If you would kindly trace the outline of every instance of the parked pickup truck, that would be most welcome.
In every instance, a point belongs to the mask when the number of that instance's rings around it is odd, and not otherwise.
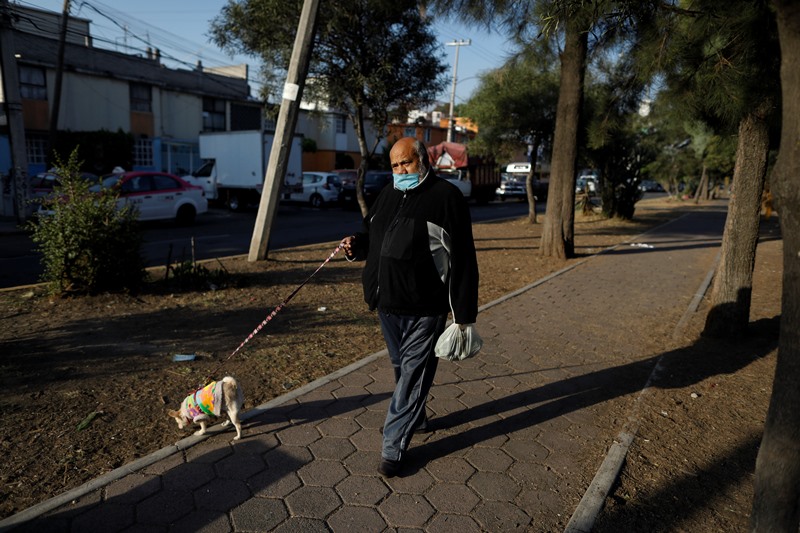
[[[493,161],[478,157],[468,155],[467,146],[463,144],[450,142],[444,142],[428,148],[429,157],[438,175],[446,179],[458,187],[467,199],[473,199],[478,203],[487,203],[495,197],[495,189],[500,185],[500,174],[497,167]]]

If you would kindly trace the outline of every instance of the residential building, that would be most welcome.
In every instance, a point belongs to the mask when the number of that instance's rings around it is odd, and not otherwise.
[[[263,105],[251,98],[246,65],[217,70],[205,68],[199,63],[192,69],[172,69],[164,67],[158,49],[148,49],[140,55],[126,54],[93,46],[89,19],[70,17],[65,38],[60,101],[57,132],[123,132],[133,135],[134,149],[129,162],[132,169],[169,171],[179,174],[190,172],[198,163],[197,145],[198,135],[205,131],[260,129],[263,124]],[[61,15],[57,13],[8,4],[14,15],[10,36],[13,42],[13,56],[18,73],[29,175],[44,171],[51,162],[50,137],[50,117],[55,96]],[[0,116],[0,174],[7,175],[11,166],[9,127],[4,104]],[[106,168],[88,168],[97,173],[109,172],[115,164]],[[4,214],[6,202],[0,203],[0,215]],[[5,103],[5,93],[0,93],[0,100]]]
[[[13,45],[13,64],[18,74],[29,176],[51,167],[53,150],[50,126],[59,72],[62,82],[56,137],[102,132],[121,132],[133,138],[133,150],[124,161],[93,162],[84,169],[99,174],[110,172],[116,166],[136,170],[160,170],[182,175],[189,174],[201,165],[198,139],[203,132],[252,130],[274,131],[275,123],[265,117],[265,104],[251,97],[247,64],[208,69],[199,62],[184,69],[166,68],[159,49],[147,48],[137,55],[95,46],[89,19],[69,16],[64,45],[64,61],[59,71],[61,13],[8,4],[13,14],[10,35]],[[303,170],[329,171],[336,168],[357,167],[361,160],[359,145],[351,121],[340,111],[303,103],[294,133],[304,136]],[[431,145],[445,140],[447,124],[441,113],[410,117],[408,124],[391,124],[374,153],[378,158],[396,138],[411,134]],[[9,127],[4,94],[0,83],[0,165],[0,216],[14,216],[10,175],[12,164]],[[474,137],[476,128],[458,118],[456,129],[457,143]],[[377,134],[370,121],[365,121],[369,149],[373,148]],[[99,144],[95,151],[103,152]]]
[[[311,171],[329,171],[334,169],[357,168],[361,162],[361,153],[357,137],[352,122],[347,114],[317,102],[302,101],[295,133],[302,135],[313,143],[313,149],[306,149],[303,154],[303,169]],[[371,121],[367,119],[364,123],[368,148],[373,149],[378,134]],[[382,139],[375,151],[375,156],[379,156],[385,150],[386,140]]]
[[[450,119],[438,111],[425,112],[421,111],[411,111],[406,122],[396,121],[387,126],[387,139],[390,144],[403,137],[414,137],[431,147],[447,140],[447,132]],[[453,142],[466,144],[477,135],[478,127],[467,118],[455,117],[455,124],[453,138]]]

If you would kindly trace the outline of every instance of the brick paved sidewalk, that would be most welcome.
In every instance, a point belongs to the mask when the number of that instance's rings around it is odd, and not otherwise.
[[[407,454],[409,466],[402,477],[383,479],[376,471],[380,456],[382,422],[393,386],[392,370],[384,353],[373,354],[357,364],[249,412],[242,441],[231,444],[232,431],[220,432],[216,427],[209,438],[191,437],[84,487],[1,521],[0,528],[37,531],[400,531],[563,531],[617,434],[623,429],[635,398],[644,385],[659,355],[669,349],[674,330],[715,261],[726,214],[722,204],[695,211],[639,237],[637,246],[621,245],[482,308],[477,325],[486,343],[478,357],[459,363],[441,362],[428,406],[433,432],[415,436]],[[629,323],[645,324],[633,332]]]

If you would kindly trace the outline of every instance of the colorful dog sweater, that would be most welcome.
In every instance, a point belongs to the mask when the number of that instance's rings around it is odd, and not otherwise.
[[[222,383],[214,381],[186,397],[182,406],[184,413],[195,422],[199,420],[207,418],[207,415],[219,416],[222,402]]]

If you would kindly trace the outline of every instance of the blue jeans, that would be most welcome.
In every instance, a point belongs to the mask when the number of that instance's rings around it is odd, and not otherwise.
[[[382,458],[393,460],[401,460],[415,429],[425,419],[425,406],[428,394],[432,385],[438,362],[434,351],[436,342],[444,330],[446,322],[446,315],[424,317],[391,314],[380,311],[379,315],[381,327],[393,368],[396,385],[387,413],[383,434]]]

